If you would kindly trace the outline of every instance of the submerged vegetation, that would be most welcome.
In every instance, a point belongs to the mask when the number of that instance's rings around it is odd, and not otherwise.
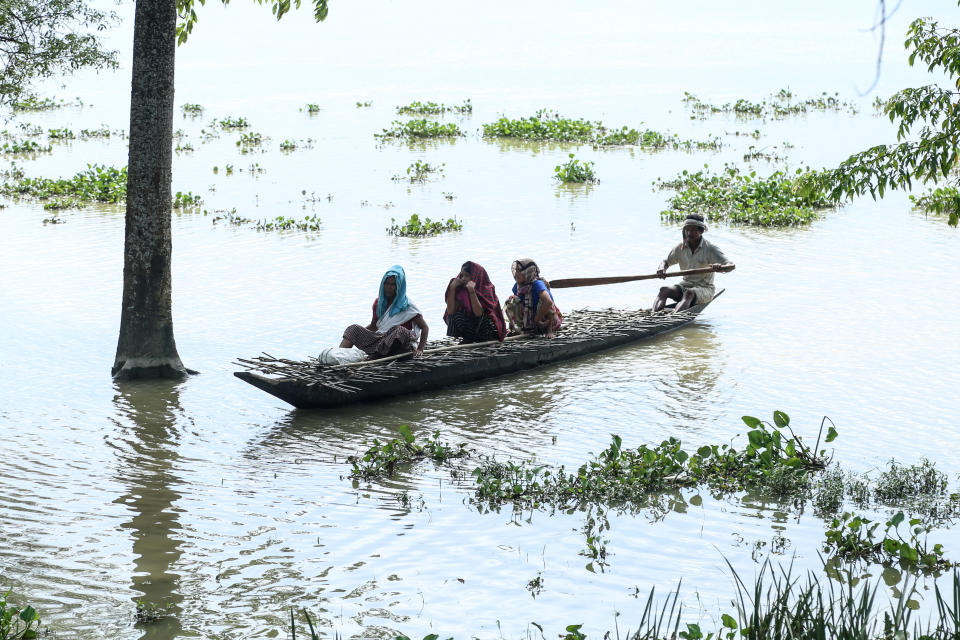
[[[415,119],[404,122],[400,121],[394,121],[390,129],[383,129],[381,133],[373,135],[381,141],[395,139],[407,140],[446,137],[459,137],[464,135],[463,131],[454,123],[441,123],[425,119]]]
[[[569,153],[569,159],[566,163],[555,166],[555,178],[563,183],[598,183],[594,170],[594,163],[589,161],[584,162],[575,158],[575,154]]]
[[[457,221],[456,218],[449,218],[445,222],[432,220],[428,218],[421,219],[418,214],[414,213],[403,225],[398,225],[395,219],[391,217],[391,226],[386,230],[390,235],[400,237],[420,237],[436,235],[444,232],[457,231],[462,230],[462,224]]]
[[[450,105],[440,104],[429,101],[427,102],[415,101],[410,104],[396,107],[397,113],[401,115],[440,115],[448,112],[463,115],[472,113],[473,107],[470,99],[466,99],[462,105]]]
[[[661,218],[670,221],[679,221],[692,212],[704,215],[706,220],[763,226],[789,226],[809,223],[817,217],[819,211],[835,207],[835,202],[825,193],[810,187],[812,170],[796,170],[793,176],[784,171],[776,171],[766,177],[757,177],[755,171],[745,174],[735,166],[725,165],[722,172],[715,174],[706,169],[693,173],[684,170],[677,178],[668,181],[658,180],[654,182],[655,189],[672,189],[678,193],[667,200],[669,209],[661,212]]]
[[[742,98],[733,103],[717,105],[706,102],[686,91],[682,102],[694,113],[693,117],[702,119],[712,114],[723,113],[731,113],[739,118],[769,118],[778,119],[807,113],[813,111],[821,111],[846,112],[852,115],[858,113],[857,107],[852,103],[841,100],[838,93],[831,95],[824,91],[817,97],[794,101],[793,93],[788,89],[781,89],[766,100],[755,102]]]

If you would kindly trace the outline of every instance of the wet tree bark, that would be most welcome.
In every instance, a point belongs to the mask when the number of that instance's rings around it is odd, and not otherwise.
[[[175,0],[137,0],[135,16],[131,99],[122,312],[118,345],[112,372],[116,379],[151,378],[180,378],[188,374],[178,355],[173,334],[171,268],[171,200],[174,73],[177,13]]]

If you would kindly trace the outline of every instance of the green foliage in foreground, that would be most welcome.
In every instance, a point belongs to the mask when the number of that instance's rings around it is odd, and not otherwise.
[[[671,486],[690,484],[703,484],[722,491],[735,491],[753,487],[767,487],[781,493],[805,481],[807,471],[824,468],[824,452],[815,453],[789,428],[789,416],[779,411],[774,414],[775,426],[747,415],[742,419],[750,428],[747,445],[739,451],[731,445],[703,445],[693,455],[681,449],[681,440],[672,437],[655,447],[642,445],[635,449],[623,449],[621,437],[614,435],[607,449],[569,474],[563,466],[555,470],[528,462],[515,463],[486,460],[475,471],[477,500],[493,505],[512,502],[521,506],[537,507],[548,505],[563,509],[592,505],[615,505],[641,504],[646,494]],[[831,442],[837,434],[831,425],[824,442]]]
[[[40,623],[39,613],[31,606],[18,607],[7,601],[10,595],[9,591],[0,595],[0,640],[31,640],[38,637],[38,630]]]
[[[440,115],[447,112],[455,113],[463,115],[472,113],[473,107],[470,99],[466,99],[462,105],[450,105],[440,104],[429,101],[427,102],[415,101],[410,104],[396,107],[397,113],[401,115]]]
[[[381,133],[373,135],[381,141],[393,139],[403,139],[407,140],[446,137],[458,137],[464,135],[463,131],[454,123],[441,123],[424,119],[415,119],[404,122],[400,121],[394,121],[390,129],[383,129]]]
[[[878,598],[884,580],[864,581],[858,586],[823,579],[811,571],[804,576],[794,575],[793,566],[775,566],[767,559],[750,585],[727,562],[736,592],[731,601],[734,610],[710,617],[716,627],[710,630],[690,621],[680,597],[680,584],[659,603],[654,587],[636,610],[638,619],[628,621],[637,628],[624,634],[626,640],[850,640],[954,640],[960,636],[960,575],[955,570],[952,577],[952,593],[946,593],[936,584],[934,591],[935,613],[928,619],[915,619],[921,593],[908,575],[895,588],[896,600]],[[543,637],[557,637],[563,640],[588,640],[582,624],[569,624],[560,635],[546,635],[542,626],[533,622]],[[312,618],[304,611],[310,630],[309,640],[319,640]],[[294,616],[291,610],[291,636],[296,639]],[[439,640],[441,636],[432,632],[422,640]],[[596,638],[620,637],[619,630],[615,635],[610,632]],[[407,635],[396,635],[392,640],[412,640]]]
[[[584,162],[575,158],[575,154],[571,153],[567,162],[555,167],[555,178],[564,183],[598,183],[594,170],[594,163],[589,161]]]
[[[369,449],[360,456],[350,456],[346,459],[352,466],[351,477],[357,479],[367,479],[378,476],[391,475],[399,464],[409,464],[424,459],[430,459],[440,463],[452,458],[459,458],[467,455],[466,445],[462,444],[454,447],[440,441],[438,430],[422,444],[416,442],[413,433],[407,425],[401,425],[399,429],[400,437],[383,443],[375,439]]]
[[[386,230],[390,235],[404,237],[419,237],[435,235],[445,232],[456,231],[462,230],[462,224],[458,222],[455,218],[449,218],[444,222],[438,221],[434,221],[429,218],[425,218],[421,220],[418,214],[412,214],[410,218],[402,225],[398,225],[393,217],[391,220],[391,226]]]
[[[668,199],[669,209],[661,212],[661,218],[671,221],[683,220],[689,213],[703,214],[707,220],[762,226],[789,226],[809,223],[817,217],[818,211],[835,207],[836,203],[823,192],[811,187],[814,171],[798,169],[792,177],[785,171],[777,171],[766,177],[757,178],[755,171],[745,174],[735,167],[726,165],[721,173],[713,174],[707,169],[692,174],[685,170],[675,180],[653,182],[657,189],[674,189],[678,194]]]
[[[809,175],[816,190],[826,192],[836,201],[868,194],[874,198],[883,197],[886,191],[895,189],[910,190],[914,183],[946,181],[957,187],[958,175],[952,172],[960,156],[960,111],[957,107],[957,92],[933,84],[924,87],[903,89],[884,102],[883,108],[892,123],[898,123],[897,144],[876,146],[850,156],[834,169]],[[912,67],[918,60],[931,72],[944,72],[953,85],[960,89],[960,29],[940,26],[937,22],[921,18],[912,22],[907,31],[905,47],[910,52],[908,60]],[[955,227],[960,221],[960,201],[945,198],[939,201],[941,213],[946,214],[950,225]]]

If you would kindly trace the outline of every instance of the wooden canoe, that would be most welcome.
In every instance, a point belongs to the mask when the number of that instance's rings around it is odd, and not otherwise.
[[[685,311],[653,314],[649,311],[608,310],[572,312],[565,317],[563,326],[554,339],[520,336],[503,341],[450,348],[450,343],[432,343],[421,358],[404,357],[397,359],[369,360],[349,365],[322,365],[315,357],[301,362],[266,355],[237,361],[246,370],[233,373],[236,377],[298,408],[330,408],[388,398],[466,383],[559,362],[633,343],[683,326],[695,319],[707,305],[696,305]]]

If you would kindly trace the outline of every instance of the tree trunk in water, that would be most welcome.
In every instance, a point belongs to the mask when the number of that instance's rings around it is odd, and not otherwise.
[[[112,373],[118,379],[147,378],[180,378],[188,374],[178,355],[173,333],[171,287],[171,203],[173,106],[174,102],[174,73],[177,17],[175,0],[137,0],[135,16],[131,98],[122,313],[117,351]]]

